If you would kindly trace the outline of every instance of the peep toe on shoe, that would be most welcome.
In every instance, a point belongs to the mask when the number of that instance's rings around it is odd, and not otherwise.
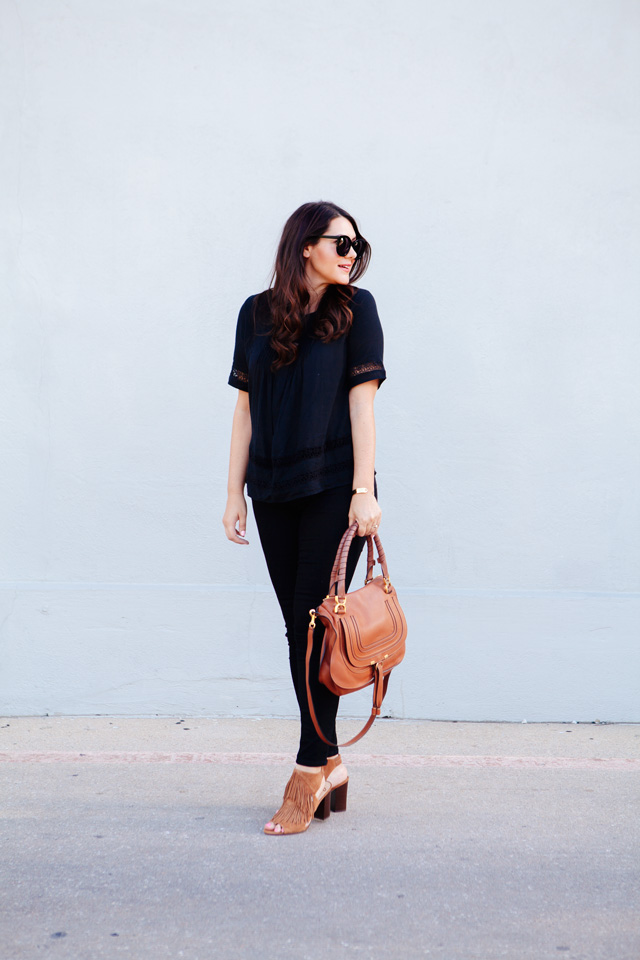
[[[308,768],[297,764],[285,788],[282,806],[264,828],[264,833],[270,835],[283,835],[303,832],[307,830],[314,816],[325,820],[330,814],[331,794],[325,779],[322,767]]]
[[[329,789],[330,809],[335,812],[342,812],[347,810],[348,773],[346,767],[343,763],[339,754],[329,758],[322,770]]]

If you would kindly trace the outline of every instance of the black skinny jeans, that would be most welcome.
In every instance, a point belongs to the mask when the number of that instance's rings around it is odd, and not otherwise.
[[[301,733],[297,762],[309,766],[323,766],[328,757],[337,754],[337,748],[328,746],[317,735],[308,710],[305,676],[305,661],[310,609],[318,607],[327,593],[332,567],[340,540],[348,525],[348,516],[352,494],[350,485],[329,489],[317,494],[282,503],[252,502],[259,534],[270,576],[284,617],[289,647],[290,669],[301,715]],[[321,729],[328,739],[337,741],[335,723],[339,699],[318,681],[319,661],[323,628],[319,620],[316,624],[310,670],[310,683],[316,715]],[[347,569],[347,590],[365,542],[364,538],[355,537],[352,544]]]

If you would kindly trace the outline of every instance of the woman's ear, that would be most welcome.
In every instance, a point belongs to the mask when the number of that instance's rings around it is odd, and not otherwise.
[[[303,248],[303,257],[308,258],[310,257],[310,252],[313,245],[309,244]]]

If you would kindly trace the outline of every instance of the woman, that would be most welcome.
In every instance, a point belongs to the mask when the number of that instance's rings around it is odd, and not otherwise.
[[[335,809],[346,810],[347,772],[335,747],[327,746],[317,734],[310,717],[305,686],[305,660],[309,611],[323,601],[340,538],[350,523],[358,522],[347,571],[347,588],[366,538],[378,530],[381,516],[375,493],[375,428],[373,406],[377,388],[385,378],[382,332],[373,295],[351,285],[365,273],[371,252],[353,217],[332,203],[304,203],[287,221],[280,240],[270,289],[245,301],[239,313],[230,384],[239,390],[232,428],[227,504],[223,519],[226,535],[233,543],[246,544],[247,508],[243,490],[246,482],[269,572],[285,620],[291,673],[301,715],[300,745],[293,774],[286,786],[282,805],[263,831],[276,835],[306,831],[314,815],[328,816],[330,800]],[[311,689],[317,718],[324,734],[336,743],[335,721],[339,699],[317,680],[321,637],[318,623],[311,666]]]

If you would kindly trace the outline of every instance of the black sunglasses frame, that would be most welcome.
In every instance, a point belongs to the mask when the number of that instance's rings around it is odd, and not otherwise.
[[[363,255],[367,242],[362,237],[358,237],[353,240],[347,235],[319,235],[314,239],[320,239],[324,238],[336,240],[336,251],[339,257],[346,257],[352,248],[356,254],[356,260]]]

